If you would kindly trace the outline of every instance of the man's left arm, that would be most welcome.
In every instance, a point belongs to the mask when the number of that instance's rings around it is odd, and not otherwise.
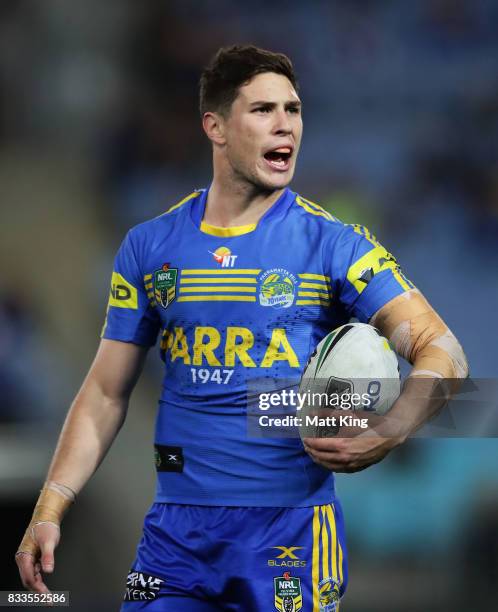
[[[458,386],[458,382],[468,376],[467,360],[458,341],[443,321],[418,290],[412,289],[394,298],[376,312],[370,321],[390,342],[396,352],[412,364],[413,368],[403,387],[402,393],[389,412],[387,418],[374,430],[348,438],[309,438],[304,441],[305,448],[314,461],[335,472],[352,472],[359,471],[383,459],[388,452],[403,442],[441,409]]]

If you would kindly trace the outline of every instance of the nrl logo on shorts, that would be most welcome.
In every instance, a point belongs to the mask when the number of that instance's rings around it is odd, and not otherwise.
[[[339,582],[332,577],[328,577],[319,582],[318,586],[319,600],[319,608],[320,612],[334,612],[337,610],[340,600]]]
[[[178,269],[169,267],[170,263],[165,263],[160,270],[155,271],[153,275],[153,280],[154,296],[156,303],[161,305],[163,308],[167,308],[174,300],[176,296],[176,285],[178,274]]]
[[[275,608],[280,612],[299,612],[302,608],[302,593],[301,589],[300,578],[290,576],[290,572],[284,572],[283,576],[276,577],[274,578]]]

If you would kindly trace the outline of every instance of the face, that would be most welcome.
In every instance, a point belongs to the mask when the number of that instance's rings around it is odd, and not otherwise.
[[[300,100],[293,86],[285,76],[274,73],[264,73],[256,76],[240,88],[237,98],[233,102],[229,115],[223,122],[223,130],[225,141],[225,154],[228,162],[236,175],[257,186],[266,190],[282,189],[289,184],[293,176],[303,129]]]

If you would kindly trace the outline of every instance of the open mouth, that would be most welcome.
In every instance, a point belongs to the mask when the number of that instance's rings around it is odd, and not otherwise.
[[[293,150],[290,146],[285,146],[271,150],[264,154],[264,158],[273,169],[280,171],[286,171],[290,166],[290,161],[292,154]]]

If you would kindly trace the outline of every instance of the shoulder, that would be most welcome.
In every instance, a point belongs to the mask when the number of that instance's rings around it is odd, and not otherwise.
[[[294,221],[298,222],[300,225],[304,225],[309,236],[318,235],[322,239],[328,238],[337,239],[345,233],[348,234],[354,230],[352,226],[343,222],[322,206],[314,201],[295,192],[293,201],[290,209],[290,213]]]
[[[299,194],[294,193],[294,198],[291,209],[292,213],[306,222],[322,229],[328,233],[346,240],[361,241],[365,240],[375,246],[378,244],[377,239],[364,225],[356,223],[347,223],[337,218],[334,214],[317,203]]]
[[[163,239],[174,230],[179,220],[189,207],[189,203],[201,195],[204,189],[197,189],[185,196],[177,202],[173,202],[163,213],[153,218],[136,225],[129,230],[128,237],[135,244],[140,243],[144,241],[153,239],[155,235],[160,235]]]
[[[186,213],[189,218],[190,203],[204,191],[199,189],[192,192],[167,208],[165,212],[156,217],[136,225],[128,231],[120,247],[120,256],[129,259],[133,259],[141,265],[145,262],[158,250],[163,248],[165,244],[173,244],[177,235],[185,228]]]
[[[384,253],[385,250],[368,228],[360,224],[343,222],[327,210],[315,202],[296,193],[291,208],[292,221],[299,225],[303,234],[311,241],[321,244],[324,252],[328,258],[332,257],[335,263],[340,265],[360,257],[371,251]]]

